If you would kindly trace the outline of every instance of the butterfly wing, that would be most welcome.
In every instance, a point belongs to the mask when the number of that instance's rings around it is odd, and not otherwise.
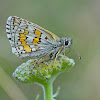
[[[57,39],[58,41],[59,39],[59,37],[45,29],[35,24],[21,18],[14,16],[10,16],[7,21],[6,30],[8,39],[9,39],[10,44],[12,48],[12,53],[13,53],[18,56],[21,57],[42,57],[48,54],[52,49],[53,44],[55,44]]]

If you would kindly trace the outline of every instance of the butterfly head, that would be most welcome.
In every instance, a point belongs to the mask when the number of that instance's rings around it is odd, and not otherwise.
[[[62,41],[63,46],[67,48],[68,46],[69,48],[72,43],[72,39],[68,38],[61,38],[61,43]]]

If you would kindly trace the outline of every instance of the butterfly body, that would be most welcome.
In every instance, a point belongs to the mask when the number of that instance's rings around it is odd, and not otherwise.
[[[58,55],[65,49],[63,48],[68,48],[72,44],[72,40],[69,38],[60,38],[53,33],[48,31],[41,27],[36,24],[30,22],[21,18],[14,16],[10,16],[7,20],[6,30],[8,39],[9,39],[10,44],[12,48],[12,53],[13,53],[19,57],[23,58],[27,57],[32,58],[45,58],[43,57],[48,56],[48,59],[53,59],[55,58],[58,53]]]

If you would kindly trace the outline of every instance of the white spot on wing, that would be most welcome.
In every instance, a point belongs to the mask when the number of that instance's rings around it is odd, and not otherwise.
[[[40,47],[39,49],[44,49],[44,47]]]
[[[33,42],[34,37],[27,35],[26,34],[27,39],[25,41],[29,42]]]
[[[23,50],[23,46],[19,46],[19,49],[22,50]]]
[[[6,25],[6,28],[10,28],[10,26]]]
[[[19,36],[15,36],[15,42],[17,42],[19,38]]]
[[[18,32],[23,33],[25,32],[24,29],[22,29],[18,28],[16,32],[20,33]]]
[[[22,51],[22,53],[26,53],[26,51]]]
[[[12,33],[12,37],[16,36],[14,35],[16,34]]]
[[[10,21],[8,20],[7,19],[7,24],[10,25]]]
[[[28,31],[33,32],[35,31],[35,28],[31,25],[29,25],[27,29]]]
[[[29,46],[32,48],[34,47],[34,44]]]
[[[19,27],[24,28],[26,27],[26,24],[22,23],[19,25]]]
[[[32,48],[32,51],[36,51],[36,49],[34,48]]]
[[[12,17],[11,15],[10,17],[8,17],[7,21],[11,21]]]
[[[46,36],[43,34],[41,36],[42,39],[45,39]]]
[[[7,30],[5,31],[10,33],[10,30],[6,29]]]
[[[10,38],[12,37],[11,34],[7,34],[7,37]]]
[[[17,45],[21,45],[21,42],[19,41],[18,40]]]
[[[16,26],[15,25],[14,30],[17,30],[18,26]]]
[[[19,24],[15,22],[14,25],[16,26],[20,25]]]
[[[17,51],[15,47],[12,47],[12,52],[14,55],[15,51],[16,53]]]
[[[13,25],[13,21],[9,22],[12,24],[10,25]]]
[[[21,54],[21,57],[29,57],[29,54],[28,53],[26,54],[27,53],[23,54],[25,53]]]

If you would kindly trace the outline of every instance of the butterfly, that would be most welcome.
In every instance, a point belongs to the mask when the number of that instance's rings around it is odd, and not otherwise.
[[[41,27],[36,24],[23,19],[16,16],[10,16],[7,20],[6,28],[7,36],[9,40],[10,44],[12,48],[12,53],[18,56],[19,57],[23,58],[30,57],[28,58],[33,58],[37,59],[40,58],[44,59],[42,61],[46,59],[46,58],[51,59],[57,59],[57,58],[63,51],[65,52],[64,50],[71,46],[72,42],[72,39],[63,37],[64,38],[59,38],[58,36],[51,32]]]

